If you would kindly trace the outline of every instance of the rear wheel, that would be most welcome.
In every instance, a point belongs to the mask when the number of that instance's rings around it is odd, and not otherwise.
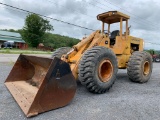
[[[98,46],[96,46],[86,51],[82,57],[80,61],[78,72],[79,72],[78,77],[81,83],[86,86],[86,87],[90,92],[95,93],[103,93],[110,89],[114,83],[115,79],[116,81],[116,76],[118,69],[117,64],[117,60],[115,55],[111,50],[104,47]]]
[[[160,62],[160,58],[156,57],[158,58],[155,58],[155,62]]]
[[[149,53],[142,51],[144,52],[141,52],[137,51],[133,53],[130,58],[128,63],[127,72],[130,80],[136,82],[142,83],[146,82],[150,79],[152,71],[152,58],[150,54]]]
[[[54,52],[53,53],[51,57],[54,58],[54,57],[61,58],[61,56],[69,52],[71,49],[70,47],[62,47],[58,49]]]

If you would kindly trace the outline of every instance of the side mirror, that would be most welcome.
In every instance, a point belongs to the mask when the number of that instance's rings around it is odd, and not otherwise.
[[[128,30],[131,28],[131,24],[128,28]]]

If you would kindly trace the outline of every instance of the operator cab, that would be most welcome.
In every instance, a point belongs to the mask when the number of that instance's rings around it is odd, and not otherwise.
[[[106,12],[98,15],[97,18],[98,20],[102,21],[102,33],[105,33],[107,37],[108,36],[110,39],[110,45],[113,46],[116,42],[116,36],[120,36],[120,37],[129,35],[128,19],[130,18],[129,16],[117,11],[108,11],[110,12]],[[115,30],[111,32],[110,33],[110,28],[111,24],[115,24],[113,23],[120,23],[120,27],[119,30]],[[123,35],[123,21],[126,21],[126,29]],[[108,25],[108,30],[105,29],[105,23],[109,24]]]
[[[116,36],[119,36],[119,32],[121,32],[119,30],[115,30],[111,32],[110,37],[110,45],[114,45],[115,44]]]

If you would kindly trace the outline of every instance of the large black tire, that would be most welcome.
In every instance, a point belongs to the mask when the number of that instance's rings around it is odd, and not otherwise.
[[[54,57],[61,58],[61,56],[69,52],[71,49],[70,47],[60,47],[62,48],[58,48],[55,52],[54,51],[51,57],[54,58]]]
[[[133,53],[129,59],[128,65],[127,68],[127,72],[130,80],[134,82],[144,83],[148,81],[150,79],[152,71],[153,64],[152,63],[152,58],[150,54],[146,52],[142,51],[144,52],[137,51]]]
[[[78,78],[82,85],[85,85],[88,90],[89,91],[93,93],[104,93],[111,88],[114,83],[114,82],[116,79],[116,77],[118,69],[117,60],[115,54],[109,49],[104,47],[98,46],[96,46],[86,51],[82,57],[79,64],[78,74]]]
[[[160,62],[160,58],[158,57],[156,57],[155,60],[155,62]]]

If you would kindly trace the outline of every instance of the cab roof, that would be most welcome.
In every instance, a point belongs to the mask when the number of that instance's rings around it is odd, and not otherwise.
[[[131,16],[129,16],[118,11],[110,11],[97,15],[97,19],[105,23],[112,24],[113,23],[120,22],[120,18],[122,17],[123,19],[121,20],[125,21],[131,18],[129,17]]]

